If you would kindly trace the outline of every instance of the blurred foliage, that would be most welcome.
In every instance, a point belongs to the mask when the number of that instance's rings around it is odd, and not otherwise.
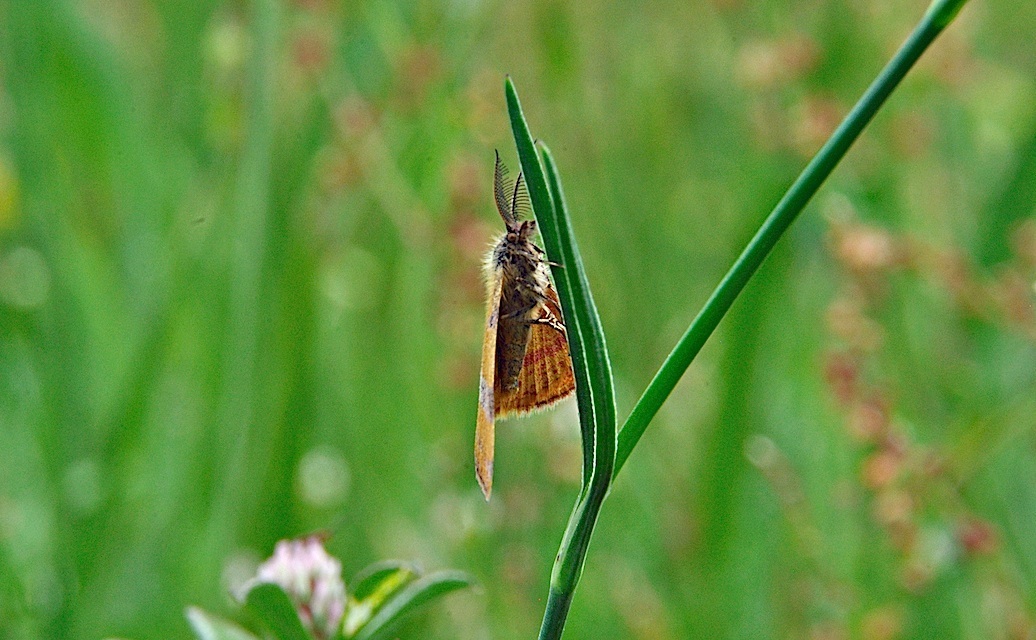
[[[538,627],[549,571],[581,473],[574,406],[500,425],[495,499],[482,502],[470,460],[483,315],[480,256],[499,226],[490,195],[493,147],[515,165],[501,89],[505,72],[518,82],[531,126],[551,145],[562,173],[583,255],[613,353],[622,417],[757,224],[926,9],[927,0],[724,0],[620,2],[337,1],[5,0],[0,15],[0,638],[188,638],[187,605],[232,615],[228,590],[249,575],[278,539],[321,529],[349,574],[382,557],[418,558],[426,568],[456,567],[473,573],[484,589],[453,596],[400,628],[401,638],[530,638]],[[1033,282],[1036,277],[1036,3],[974,0],[906,81],[743,295],[656,420],[618,480],[600,522],[568,628],[571,638],[1032,638],[1036,632],[1036,329]]]

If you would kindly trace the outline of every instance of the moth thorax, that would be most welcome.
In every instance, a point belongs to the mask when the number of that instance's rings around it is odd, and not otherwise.
[[[526,243],[520,243],[513,246],[513,250],[510,254],[505,264],[505,269],[510,268],[513,277],[527,286],[541,288],[546,286],[547,282],[543,273],[543,263],[539,255]]]

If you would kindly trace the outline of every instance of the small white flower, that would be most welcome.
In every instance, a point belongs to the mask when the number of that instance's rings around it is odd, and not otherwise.
[[[279,585],[288,595],[295,605],[301,620],[318,638],[331,638],[340,628],[346,605],[346,594],[345,585],[341,577],[341,563],[327,553],[318,537],[309,537],[301,539],[278,541],[272,557],[260,565],[254,583],[271,583]]]

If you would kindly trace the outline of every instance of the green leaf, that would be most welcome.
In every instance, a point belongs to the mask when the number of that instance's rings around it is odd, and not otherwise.
[[[580,577],[595,524],[612,479],[616,448],[616,415],[613,377],[603,331],[575,239],[558,172],[549,150],[541,142],[538,154],[513,83],[508,76],[504,85],[512,130],[548,258],[563,266],[552,269],[565,318],[576,378],[583,449],[583,486],[569,519],[553,568],[545,613],[539,637],[543,639],[559,638]]]
[[[556,212],[543,168],[511,78],[505,80],[505,92],[512,131],[522,170],[529,193],[531,202],[548,259],[559,266],[552,266],[552,273],[564,317],[576,384],[576,397],[579,413],[583,453],[583,487],[588,486],[595,458],[595,438],[597,430],[592,386],[586,357],[581,316],[576,310],[576,295],[573,289],[574,283],[569,274],[570,267],[566,264]]]
[[[408,574],[412,577],[416,577],[418,571],[412,563],[398,560],[387,560],[372,564],[362,570],[353,578],[350,593],[352,597],[359,601],[366,599],[377,591],[382,584],[388,580],[393,579],[398,580],[398,576],[394,578],[394,574]]]
[[[304,628],[294,605],[289,597],[280,586],[270,583],[259,583],[248,591],[245,602],[246,608],[256,616],[278,640],[311,640],[311,636]]]
[[[256,636],[233,623],[196,607],[188,607],[185,611],[185,616],[198,640],[260,640]]]
[[[473,581],[468,575],[458,571],[441,571],[421,577],[411,582],[387,600],[366,624],[358,629],[352,639],[357,640],[374,640],[386,631],[391,624],[432,600],[452,592],[472,585]]]
[[[594,412],[596,419],[594,472],[611,474],[611,467],[614,459],[617,417],[616,413],[613,374],[603,329],[575,237],[558,170],[548,147],[540,141],[538,147],[546,175],[548,188],[554,208],[554,215],[564,268],[574,298],[573,303],[584,344],[587,371],[589,375]]]
[[[344,625],[344,635],[350,636],[367,624],[384,603],[406,585],[418,577],[418,571],[413,565],[402,561],[391,560],[373,564],[360,572],[354,580],[355,588],[347,610]]]

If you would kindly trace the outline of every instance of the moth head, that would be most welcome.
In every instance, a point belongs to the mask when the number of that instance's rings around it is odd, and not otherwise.
[[[535,220],[522,220],[517,229],[518,238],[521,240],[527,240],[536,230],[536,224]]]

